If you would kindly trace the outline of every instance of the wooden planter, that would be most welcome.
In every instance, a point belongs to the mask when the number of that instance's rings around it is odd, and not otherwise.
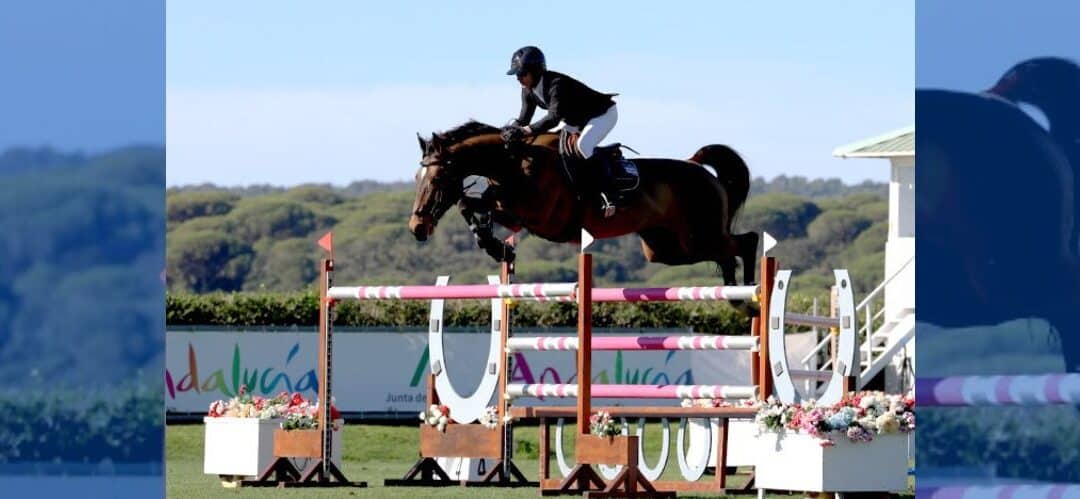
[[[612,436],[578,435],[575,442],[576,463],[584,464],[627,465],[632,464],[636,466],[638,462],[638,436]]]
[[[303,458],[316,458],[320,457],[321,435],[322,430],[316,429],[292,430],[286,430],[278,428],[274,431],[273,444],[273,455],[278,457]],[[341,430],[332,432],[331,447],[332,456],[331,461],[340,467],[342,448]]]
[[[478,424],[450,424],[445,427],[446,431],[441,433],[436,427],[425,424],[420,424],[420,453],[422,457],[489,458],[497,459],[501,458],[501,432],[497,429],[490,429]]]
[[[834,446],[823,447],[818,438],[800,433],[788,432],[782,435],[769,432],[757,437],[758,457],[755,470],[756,486],[761,489],[815,492],[900,492],[908,490],[907,472],[908,434],[876,435],[872,442],[852,442],[844,435],[833,437]]]

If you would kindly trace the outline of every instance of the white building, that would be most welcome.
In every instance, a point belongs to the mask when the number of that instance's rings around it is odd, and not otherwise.
[[[886,241],[884,279],[878,288],[863,299],[858,313],[862,321],[869,315],[874,321],[882,323],[867,337],[862,338],[863,360],[860,384],[864,384],[887,366],[891,366],[886,372],[886,389],[890,391],[910,390],[913,386],[914,357],[915,289],[915,208],[914,203],[915,171],[915,134],[914,125],[837,148],[832,155],[842,158],[871,158],[888,159],[890,165],[888,237]],[[883,294],[884,306],[874,310],[875,299]]]

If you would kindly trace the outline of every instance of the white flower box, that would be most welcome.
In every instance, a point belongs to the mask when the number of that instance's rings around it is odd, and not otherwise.
[[[273,448],[274,431],[280,428],[283,419],[274,419],[262,420],[253,418],[219,417],[205,417],[204,473],[218,476],[233,481],[237,478],[254,479],[274,461]],[[341,467],[342,446],[341,431],[334,431],[332,439],[332,461]],[[302,469],[305,460],[293,460]]]
[[[844,435],[832,436],[835,446],[823,447],[820,439],[806,434],[789,431],[781,435],[767,431],[757,437],[758,454],[755,470],[756,486],[761,489],[813,492],[868,492],[881,491],[902,492],[908,489],[907,471],[908,435],[901,433],[875,436],[872,442],[852,442]]]

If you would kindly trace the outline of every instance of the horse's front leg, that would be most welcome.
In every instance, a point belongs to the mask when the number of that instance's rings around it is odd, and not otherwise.
[[[459,203],[459,209],[477,243],[478,247],[482,249],[497,262],[513,262],[516,256],[513,247],[505,243],[494,235],[494,219],[490,205],[474,198],[464,198]]]

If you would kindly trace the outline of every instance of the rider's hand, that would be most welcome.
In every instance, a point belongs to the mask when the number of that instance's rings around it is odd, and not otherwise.
[[[523,140],[526,134],[525,129],[515,124],[502,128],[501,136],[504,141],[509,144]]]

